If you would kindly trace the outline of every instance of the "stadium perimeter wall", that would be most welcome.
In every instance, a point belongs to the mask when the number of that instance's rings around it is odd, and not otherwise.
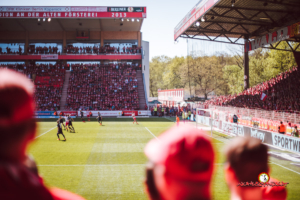
[[[236,136],[247,136],[260,139],[262,143],[264,143],[287,150],[297,153],[300,153],[300,138],[296,138],[291,136],[284,135],[277,133],[249,127],[243,125],[239,125],[234,123],[228,122],[222,120],[218,120],[212,119],[209,117],[199,115],[197,111],[196,119],[196,123],[205,124],[203,125],[211,126],[216,130],[225,133]]]

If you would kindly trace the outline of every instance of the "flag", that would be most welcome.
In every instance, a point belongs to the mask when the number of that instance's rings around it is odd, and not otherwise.
[[[262,93],[260,97],[261,100],[264,101],[266,100],[267,96],[265,93]]]

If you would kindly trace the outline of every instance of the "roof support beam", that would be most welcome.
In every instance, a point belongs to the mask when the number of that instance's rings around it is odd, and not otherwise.
[[[224,29],[220,30],[208,29],[198,28],[200,29],[188,29],[190,30],[185,32],[203,32],[207,33],[220,34],[228,34],[239,35],[243,34],[242,35],[245,33],[236,32],[228,31],[224,31]]]
[[[227,24],[233,24],[244,25],[259,26],[265,26],[268,24],[262,23],[250,23],[236,22],[231,22],[217,21],[205,21],[208,22],[220,23]]]
[[[273,0],[272,1],[268,0],[254,0],[256,1],[266,3],[274,4],[286,6],[296,7],[300,7],[300,4],[296,4],[286,3],[282,3],[282,1],[278,2]]]
[[[221,41],[215,40],[214,42],[223,43],[228,44],[241,45],[245,45],[240,43],[236,43]],[[192,39],[198,40],[207,41],[211,41],[211,40],[199,38],[194,38]],[[188,38],[192,38],[188,36],[186,37],[182,35],[179,37],[183,38],[187,39]]]
[[[240,7],[236,7],[220,6],[216,5],[215,8],[229,9],[238,10],[249,10],[254,11],[267,12],[271,12],[286,13],[298,13],[294,11],[293,12],[291,11],[283,10],[279,10],[265,9],[249,8]]]

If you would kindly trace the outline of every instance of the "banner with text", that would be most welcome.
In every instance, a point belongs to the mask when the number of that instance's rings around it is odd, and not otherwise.
[[[17,7],[0,7],[0,18],[120,18],[146,18],[146,7],[87,7],[74,6],[40,7],[33,7],[27,6],[21,7],[15,6]]]

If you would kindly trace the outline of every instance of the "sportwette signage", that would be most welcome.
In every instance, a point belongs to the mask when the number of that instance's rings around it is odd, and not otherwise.
[[[146,7],[77,7],[68,6],[64,7],[0,7],[0,18],[146,18]]]
[[[225,121],[213,120],[208,117],[197,115],[197,123],[201,123],[210,126],[212,122],[213,126],[213,127],[217,128],[225,133],[228,133],[237,136],[248,136],[250,137],[259,139],[263,143],[269,144],[280,148],[295,152],[300,153],[300,138],[284,135],[277,133],[272,132],[259,129],[248,127],[242,125],[238,125],[234,123],[226,122]]]

